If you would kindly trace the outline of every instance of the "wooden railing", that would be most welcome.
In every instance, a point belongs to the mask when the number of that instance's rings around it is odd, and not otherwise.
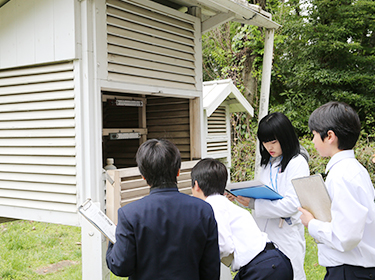
[[[132,168],[128,168],[109,170],[107,172],[110,178],[106,180],[106,214],[113,222],[117,224],[117,210],[121,207],[129,203],[137,200],[149,194],[150,188],[142,177],[137,167]],[[180,176],[178,176],[178,187],[180,192],[188,194],[191,194],[191,170],[198,161],[186,161],[181,164]]]

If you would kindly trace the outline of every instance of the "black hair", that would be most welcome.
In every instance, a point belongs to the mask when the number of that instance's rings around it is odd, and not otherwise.
[[[338,139],[338,149],[343,150],[348,150],[353,148],[357,141],[360,135],[361,125],[359,117],[355,110],[347,104],[342,102],[332,101],[319,107],[310,115],[308,124],[311,131],[314,131],[320,134],[322,141],[329,135],[327,133],[330,129],[334,132]]]
[[[228,176],[228,172],[226,166],[218,160],[211,158],[206,158],[199,161],[193,168],[191,172],[192,186],[193,187],[196,180],[200,188],[203,192],[206,197],[213,194],[219,194],[223,195],[226,187]]]
[[[257,136],[259,140],[260,153],[261,157],[261,166],[266,166],[269,161],[271,156],[265,148],[262,142],[267,142],[271,141],[278,140],[280,144],[282,152],[282,159],[280,164],[281,168],[281,172],[283,172],[291,159],[300,153],[300,146],[299,141],[292,124],[288,118],[284,114],[279,112],[275,112],[267,115],[260,120],[258,127]]]
[[[148,185],[152,187],[158,187],[160,188],[167,187],[171,184],[176,184],[178,172],[181,166],[181,157],[178,149],[171,141],[164,139],[150,139],[143,143],[139,148],[136,154],[136,161],[140,172],[146,180]]]

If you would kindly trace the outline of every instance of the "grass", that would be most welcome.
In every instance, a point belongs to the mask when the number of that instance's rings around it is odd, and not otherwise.
[[[57,280],[68,279],[70,280],[81,279],[82,272],[81,253],[81,237],[80,228],[76,227],[45,223],[21,220],[0,224],[0,279],[8,280],[41,279]],[[307,248],[305,262],[305,270],[308,280],[324,279],[325,269],[318,265],[316,244],[310,236],[306,233]],[[123,279],[127,278],[117,277],[112,274],[110,280]]]

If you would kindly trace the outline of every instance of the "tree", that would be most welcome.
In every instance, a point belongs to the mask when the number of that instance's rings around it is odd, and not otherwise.
[[[375,2],[364,0],[313,0],[306,2],[290,1],[283,5],[287,13],[284,18],[281,34],[285,36],[283,41],[278,43],[275,50],[274,69],[272,76],[271,90],[273,99],[271,103],[273,110],[283,111],[290,117],[297,128],[299,134],[308,133],[307,123],[308,117],[312,111],[320,105],[331,100],[343,101],[354,107],[359,114],[366,134],[374,138],[375,113],[374,109],[375,99]]]

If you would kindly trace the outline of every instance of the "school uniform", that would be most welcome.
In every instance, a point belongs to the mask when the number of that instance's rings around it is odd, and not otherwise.
[[[320,265],[327,267],[327,272],[326,279],[375,279],[375,192],[369,175],[367,171],[355,158],[353,150],[346,150],[337,153],[331,158],[326,168],[326,174],[329,170],[325,183],[332,202],[331,207],[332,220],[330,223],[324,222],[314,219],[309,222],[308,228],[310,235],[318,241],[318,256]]]
[[[179,192],[177,185],[173,184],[166,188],[152,188],[150,194],[139,200],[121,207],[118,211],[118,222],[116,230],[116,244],[109,243],[106,258],[108,268],[117,276],[125,277],[129,276],[129,280],[147,280],[151,279],[172,280],[178,279],[185,280],[220,280],[220,263],[218,243],[217,226],[212,208],[202,200]]]
[[[249,211],[242,208],[229,201],[225,196],[217,194],[207,196],[206,201],[212,206],[218,227],[220,257],[223,258],[233,254],[233,260],[231,264],[231,269],[235,271],[239,270],[235,279],[241,280],[264,279],[293,280],[293,271],[289,259],[270,242],[266,233],[260,231]]]
[[[298,210],[300,203],[291,182],[292,179],[310,175],[308,163],[302,155],[298,155],[291,159],[282,174],[280,168],[281,157],[275,159],[271,162],[261,169],[259,177],[260,180],[283,196],[283,199],[275,200],[256,199],[254,205],[253,216],[260,230],[266,232],[270,240],[277,244],[279,248],[290,260],[292,264],[294,272],[294,280],[305,280],[304,263],[305,251],[306,247],[304,233],[304,226],[299,218],[301,214]],[[286,218],[281,221],[281,217]]]

